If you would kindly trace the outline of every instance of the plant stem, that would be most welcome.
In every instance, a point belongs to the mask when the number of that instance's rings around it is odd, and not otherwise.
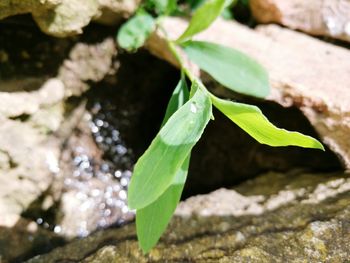
[[[177,46],[176,42],[172,41],[167,38],[166,37],[166,41],[170,51],[178,62],[180,66],[182,74],[185,74],[191,82],[193,87],[194,85],[192,84],[197,84],[196,86],[206,93],[210,96],[214,96],[214,95],[210,93],[198,77],[195,76],[187,66],[186,68],[186,66],[183,59],[177,49],[178,44]]]
[[[189,79],[192,82],[198,82],[198,78],[186,67],[184,62],[181,56],[178,51],[175,43],[174,42],[167,39],[166,39],[169,49],[180,65],[181,69]]]

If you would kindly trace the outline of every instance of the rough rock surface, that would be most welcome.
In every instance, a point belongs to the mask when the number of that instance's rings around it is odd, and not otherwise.
[[[91,20],[96,20],[106,24],[114,24],[131,15],[136,9],[140,1],[141,0],[73,0],[19,0],[7,0],[0,3],[0,19],[20,14],[31,13],[33,17],[43,32],[54,36],[61,37],[82,33],[82,28],[89,24]]]
[[[24,262],[22,261],[33,255],[33,251],[44,253],[50,251],[51,248],[56,246],[63,245],[64,243],[63,239],[51,231],[42,227],[38,226],[37,223],[27,219],[22,218],[18,218],[15,226],[11,228],[0,226],[0,262],[4,263],[9,262]]]
[[[278,23],[291,28],[300,30],[313,35],[322,36],[327,36],[346,41],[350,41],[350,1],[346,0],[311,0],[307,1],[301,0],[252,0],[249,2],[254,17],[260,22],[265,23]]]
[[[35,29],[23,31],[15,26],[0,25],[0,52],[2,56],[0,75],[0,170],[0,232],[5,234],[0,234],[0,257],[5,261],[25,253],[40,243],[36,242],[29,243],[34,240],[37,232],[40,240],[46,242],[49,238],[39,237],[46,234],[43,228],[30,220],[23,223],[22,215],[34,220],[37,211],[45,211],[52,207],[55,200],[46,196],[51,189],[52,183],[60,177],[59,160],[63,144],[76,124],[77,120],[73,118],[73,111],[68,108],[67,99],[73,95],[82,93],[79,87],[84,84],[85,90],[90,86],[85,83],[97,81],[114,70],[112,60],[116,51],[113,40],[105,37],[104,33],[100,33],[88,42],[78,38],[74,40],[62,40],[50,38]],[[23,239],[16,238],[23,241],[23,246],[9,239],[9,233],[15,233],[13,237],[20,237],[24,233]],[[39,230],[32,230],[34,224]],[[86,70],[82,71],[73,70],[78,68]],[[38,249],[46,250],[44,246]],[[26,232],[27,224],[30,229]],[[71,69],[68,74],[67,68]]]
[[[206,195],[192,197],[180,204],[169,228],[159,244],[145,257],[138,248],[134,225],[128,225],[120,229],[111,229],[98,232],[84,239],[76,241],[64,247],[55,249],[51,253],[33,258],[29,262],[163,262],[345,262],[350,256],[348,245],[350,241],[350,225],[348,219],[350,215],[350,180],[347,174],[302,174],[297,173],[283,174],[270,173],[244,183],[233,190],[221,189]]]
[[[349,91],[350,75],[350,53],[347,49],[328,44],[299,33],[273,25],[259,27],[256,31],[245,27],[234,22],[218,20],[206,31],[198,35],[197,39],[215,42],[243,51],[259,61],[268,70],[272,89],[269,98],[285,106],[296,106],[302,111],[327,145],[342,158],[346,167],[350,168],[350,95]],[[151,52],[167,60],[176,65],[175,60],[169,52],[160,32],[153,35],[148,42],[148,47]],[[176,39],[186,27],[187,23],[179,19],[173,18],[165,20],[163,25],[171,39]],[[219,87],[216,92],[223,95],[230,96],[227,92]]]

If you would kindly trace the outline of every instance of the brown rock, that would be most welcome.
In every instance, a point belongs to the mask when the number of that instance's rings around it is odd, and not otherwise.
[[[350,75],[350,52],[346,49],[334,46],[293,31],[275,26],[259,27],[257,31],[251,30],[235,22],[218,20],[206,31],[198,35],[197,39],[219,43],[242,51],[259,61],[268,70],[272,89],[269,99],[277,102],[287,107],[296,106],[302,111],[320,135],[322,140],[336,153],[340,155],[346,167],[350,168],[350,95],[349,91]],[[176,64],[170,52],[166,49],[161,33],[152,36],[148,43],[148,49],[156,55]],[[181,19],[171,18],[164,20],[163,25],[171,39],[178,37],[188,24]],[[215,92],[222,95],[230,96],[228,92],[218,87]]]
[[[89,24],[91,20],[96,20],[106,24],[114,24],[119,22],[132,14],[138,6],[140,0],[120,0],[116,1],[106,0],[40,0],[11,0],[9,1],[1,1],[0,6],[0,19],[20,14],[31,13],[33,17],[43,32],[53,36],[62,37],[79,34],[82,33],[82,28]]]
[[[253,15],[259,22],[266,23],[278,23],[284,25],[293,29],[297,29],[313,35],[324,36],[328,36],[341,40],[350,41],[350,1],[346,0],[311,0],[307,1],[301,0],[251,0],[250,5]]]

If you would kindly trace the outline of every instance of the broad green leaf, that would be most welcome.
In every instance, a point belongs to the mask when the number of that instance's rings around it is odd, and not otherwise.
[[[161,196],[149,205],[141,209],[137,209],[136,214],[136,218],[137,234],[140,246],[146,254],[158,241],[160,237],[165,230],[173,214],[180,199],[187,175],[188,171],[190,155],[188,155],[181,167],[177,172],[171,184]],[[169,101],[168,105],[162,126],[166,123],[170,116],[176,112],[189,98],[189,92],[183,74]]]
[[[300,133],[288,131],[284,129],[278,128],[271,123],[263,114],[260,109],[255,106],[220,99],[212,95],[212,101],[214,106],[246,132],[260,143],[272,146],[296,146],[308,148],[324,149],[323,145],[317,140],[309,136],[304,135]]]
[[[193,147],[201,136],[211,116],[211,101],[206,92],[198,89],[194,96],[177,111],[173,114],[160,131],[144,154],[138,160],[134,168],[134,172],[129,186],[128,195],[128,204],[131,209],[140,209],[155,201],[170,185],[173,181],[174,177]]]
[[[160,197],[155,201],[149,205],[144,208],[136,210],[136,220],[137,234],[140,246],[146,254],[152,247],[156,245],[159,239],[165,230],[173,214],[180,199],[186,179],[188,171],[189,166],[189,162],[190,156],[188,156],[182,165],[181,169],[178,170],[172,183]]]
[[[129,51],[135,50],[142,46],[145,42],[154,29],[155,27],[155,22],[152,16],[145,12],[140,12],[130,19],[124,24],[123,24],[118,32],[117,39],[119,46]]]
[[[188,41],[182,45],[189,58],[194,62],[203,70],[209,74],[221,84],[226,87],[236,92],[257,97],[265,97],[269,92],[269,82],[267,73],[263,67],[254,60],[246,55],[236,50],[220,45],[212,43],[197,41]]]
[[[189,39],[196,34],[208,28],[222,12],[225,6],[226,1],[224,0],[209,0],[206,2],[197,9],[192,18],[189,25],[185,31],[185,32],[175,41],[179,43]]]

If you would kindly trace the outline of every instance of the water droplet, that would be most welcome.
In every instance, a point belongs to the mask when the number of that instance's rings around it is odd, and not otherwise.
[[[129,210],[127,206],[123,206],[122,208],[122,212],[125,213],[129,212]]]
[[[116,149],[118,153],[118,154],[123,155],[127,153],[127,151],[126,147],[125,147],[122,145],[118,145],[117,144]]]
[[[93,189],[91,194],[92,194],[93,197],[96,197],[100,195],[101,191],[98,189]]]
[[[103,215],[106,217],[110,216],[112,212],[111,211],[110,209],[106,209],[105,211],[104,209]]]
[[[127,195],[126,191],[122,190],[119,192],[119,197],[124,200],[126,200],[127,196]]]
[[[116,170],[118,171],[115,171],[114,175],[116,178],[120,178],[122,176],[122,172],[120,170]]]
[[[196,107],[195,103],[191,103],[190,108],[190,109],[192,113],[196,113],[197,111],[197,105]]]
[[[97,133],[99,130],[100,129],[96,126],[94,124],[91,128],[92,133]]]
[[[113,186],[113,191],[116,192],[120,191],[121,189],[120,185],[118,184],[117,184]]]
[[[102,120],[98,119],[96,120],[96,124],[98,127],[102,127],[104,124],[104,122]]]
[[[78,166],[82,169],[86,169],[90,167],[90,163],[88,161],[84,161]]]
[[[103,163],[101,166],[101,170],[104,172],[108,172],[109,170],[109,165],[107,163]]]
[[[59,233],[60,233],[62,229],[61,228],[60,226],[55,226],[54,228],[54,232],[58,234]]]
[[[106,204],[109,206],[113,206],[114,205],[114,201],[113,198],[107,198],[106,200]]]
[[[129,180],[127,178],[123,177],[122,179],[121,177],[120,184],[123,186],[127,186],[129,182]]]

